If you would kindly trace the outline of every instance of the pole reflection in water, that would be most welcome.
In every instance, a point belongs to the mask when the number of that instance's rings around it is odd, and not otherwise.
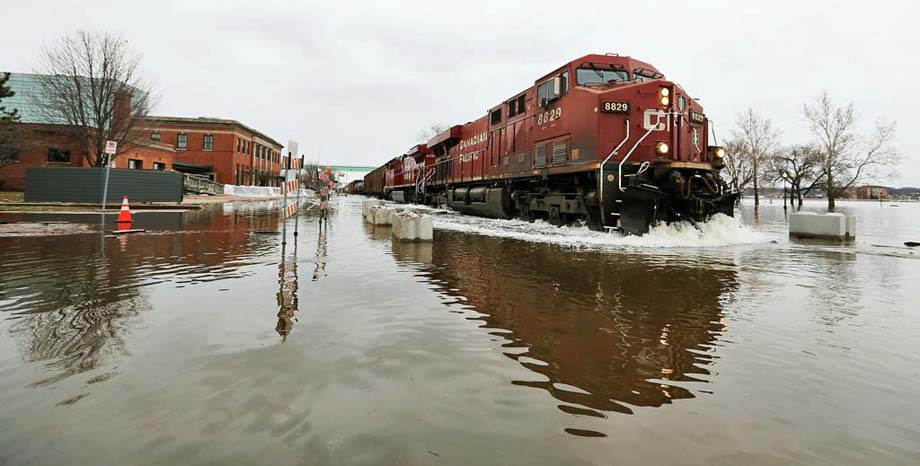
[[[297,261],[297,241],[293,241],[293,255],[288,259],[286,258],[285,243],[282,243],[278,277],[279,286],[279,290],[276,296],[279,309],[277,314],[278,320],[276,326],[277,333],[281,336],[282,342],[286,341],[287,337],[293,328],[295,316],[299,309],[297,292],[298,288]]]
[[[328,221],[319,227],[317,248],[314,260],[315,264],[312,281],[317,281],[322,277],[326,276],[327,246],[327,237]]]
[[[561,248],[536,247],[527,243],[440,232],[432,249],[393,244],[396,260],[434,264],[426,268],[429,279],[444,294],[460,298],[454,302],[474,307],[490,333],[508,340],[503,346],[504,355],[548,379],[513,381],[517,385],[544,389],[560,402],[558,409],[571,414],[606,417],[605,411],[632,414],[636,407],[660,407],[676,400],[695,398],[707,381],[723,327],[723,308],[737,288],[737,276],[729,259],[677,256],[666,257],[635,254],[602,255]],[[570,429],[570,434],[594,436],[604,434]]]

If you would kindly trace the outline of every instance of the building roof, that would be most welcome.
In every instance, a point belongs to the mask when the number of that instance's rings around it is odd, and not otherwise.
[[[239,122],[235,120],[210,117],[182,117],[158,116],[148,115],[145,120],[160,122],[180,124],[199,125],[227,125],[240,127],[246,131],[253,133],[283,148],[283,144],[261,132]]]

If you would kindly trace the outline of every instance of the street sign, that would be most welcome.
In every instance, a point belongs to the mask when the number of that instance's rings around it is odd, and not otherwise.
[[[115,141],[106,141],[104,153],[111,156],[116,154],[117,152],[117,142]]]

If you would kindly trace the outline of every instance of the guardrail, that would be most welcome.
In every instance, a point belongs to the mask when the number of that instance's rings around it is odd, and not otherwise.
[[[207,176],[188,174],[184,174],[183,188],[185,192],[199,194],[221,195],[224,194],[223,184],[218,183],[211,180]]]

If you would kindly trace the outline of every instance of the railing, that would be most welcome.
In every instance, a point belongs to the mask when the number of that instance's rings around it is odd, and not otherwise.
[[[225,192],[222,184],[212,181],[207,176],[188,174],[184,174],[184,191],[189,193],[202,194],[221,195]]]

